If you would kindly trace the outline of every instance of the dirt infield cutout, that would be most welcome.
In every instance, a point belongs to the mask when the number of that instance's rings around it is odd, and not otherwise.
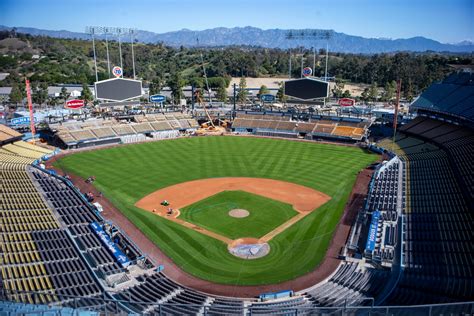
[[[235,249],[247,245],[250,252],[254,251],[260,257],[267,254],[269,250],[268,242],[274,237],[288,228],[318,208],[331,199],[328,195],[316,190],[300,185],[284,181],[260,178],[230,177],[203,179],[176,184],[156,191],[146,196],[137,202],[135,206],[151,212],[189,228],[222,241],[226,243],[230,252],[235,255]],[[241,238],[233,240],[178,218],[180,209],[221,192],[232,190],[240,190],[290,204],[299,214],[293,217],[264,236],[258,239],[250,238]],[[228,212],[231,217],[244,217],[249,215],[247,210],[235,209]],[[168,206],[160,205],[165,200],[169,202]],[[252,259],[258,257],[248,256],[245,259]],[[253,249],[250,245],[259,245]],[[236,255],[242,258],[245,256]]]

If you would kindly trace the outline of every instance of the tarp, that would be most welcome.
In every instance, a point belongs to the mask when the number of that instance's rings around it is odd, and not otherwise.
[[[122,251],[116,246],[114,242],[113,243],[108,235],[97,222],[92,222],[90,225],[96,234],[100,238],[102,242],[109,250],[116,259],[119,264],[123,267],[127,267],[130,263],[130,261]]]
[[[366,250],[369,251],[373,251],[375,247],[376,236],[378,223],[380,212],[375,210],[372,214],[372,218],[368,234],[368,237],[366,245]]]

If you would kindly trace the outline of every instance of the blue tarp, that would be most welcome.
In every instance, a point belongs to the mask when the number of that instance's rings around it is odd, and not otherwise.
[[[372,214],[372,218],[368,234],[368,237],[366,245],[366,250],[369,251],[373,251],[375,247],[375,244],[377,229],[380,212],[375,210]]]
[[[122,251],[116,246],[114,242],[112,242],[110,238],[107,234],[97,222],[92,222],[90,225],[94,231],[99,237],[105,246],[106,246],[122,267],[127,267],[130,263],[130,261]]]

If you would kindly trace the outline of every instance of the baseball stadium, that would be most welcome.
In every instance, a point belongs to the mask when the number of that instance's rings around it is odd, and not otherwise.
[[[210,86],[206,68],[220,68],[204,61],[202,48],[176,53],[175,59],[201,57],[184,71],[202,74],[202,86],[193,81],[176,98],[172,89],[137,76],[135,61],[145,63],[134,29],[87,27],[85,35],[90,36],[92,49],[84,53],[75,39],[73,59],[84,62],[94,85],[83,84],[82,92],[67,94],[66,85],[56,94],[65,96],[59,110],[40,102],[34,109],[31,90],[37,98],[40,87],[31,87],[28,75],[25,81],[25,111],[6,107],[0,129],[0,315],[394,315],[474,315],[474,163],[474,76],[471,58],[468,70],[459,64],[445,72],[422,80],[428,81],[412,100],[401,96],[402,87],[412,87],[395,77],[387,86],[394,94],[383,104],[335,93],[342,83],[328,75],[328,45],[325,52],[326,67],[317,78],[301,58],[301,76],[295,79],[291,72],[292,52],[289,48],[289,76],[270,88],[226,83],[217,93]],[[110,40],[110,48],[120,48],[120,66],[110,67],[108,35],[118,36],[118,42]],[[168,85],[179,84],[180,74],[168,74]],[[328,40],[335,33],[326,31],[318,39]],[[290,34],[290,40],[305,35],[303,31]],[[325,60],[314,52],[312,64]],[[131,39],[121,51],[122,39],[130,35]],[[168,49],[161,45],[149,44],[155,49]],[[377,85],[373,84],[374,97],[377,101]],[[224,101],[215,103],[218,93]],[[29,60],[45,60],[27,55]]]
[[[54,127],[56,138],[62,145],[57,149],[25,141],[20,133],[2,124],[0,153],[2,176],[1,259],[2,306],[7,310],[37,314],[48,313],[202,315],[238,315],[355,314],[466,315],[472,313],[474,291],[472,237],[474,125],[473,74],[457,71],[440,82],[435,82],[410,105],[418,112],[416,118],[400,126],[393,137],[386,137],[375,143],[364,142],[371,127],[370,120],[312,116],[304,123],[281,111],[260,112],[236,111],[234,118],[223,126],[206,125],[189,113],[172,112],[138,115],[126,122],[115,119],[99,119],[65,122]]]

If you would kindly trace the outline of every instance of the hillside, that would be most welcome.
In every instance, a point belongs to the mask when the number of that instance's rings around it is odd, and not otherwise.
[[[286,49],[300,47],[310,48],[315,47],[321,48],[326,47],[326,40],[287,40],[289,30],[279,29],[263,29],[248,26],[230,28],[221,27],[197,31],[185,29],[163,33],[157,33],[141,30],[137,31],[136,40],[145,43],[163,43],[170,46],[177,47],[183,46],[190,47],[198,45],[196,38],[199,39],[199,45],[209,47],[233,46],[238,45]],[[457,44],[446,44],[420,36],[404,39],[391,39],[367,38],[347,34],[330,30],[332,38],[328,42],[331,51],[345,53],[372,54],[376,53],[405,51],[418,52],[432,51],[437,52],[474,52],[474,43],[464,41]],[[79,32],[72,32],[64,30],[55,31],[24,27],[16,27],[17,32],[26,34],[48,36],[58,38],[85,39],[91,38],[87,34]],[[0,30],[9,30],[13,27],[0,25]],[[307,29],[309,33],[319,30]],[[292,30],[296,34],[302,30]],[[125,41],[129,39],[124,37]]]
[[[215,48],[177,48],[160,44],[150,44],[138,43],[134,45],[136,72],[138,78],[144,80],[144,86],[149,86],[152,93],[158,93],[163,86],[167,86],[177,93],[176,98],[180,97],[180,89],[185,85],[205,86],[201,57],[202,56],[211,88],[228,87],[232,78],[245,77],[249,80],[247,87],[259,88],[253,85],[264,81],[252,82],[251,78],[288,78],[290,69],[290,51],[244,46],[235,46]],[[0,81],[0,86],[10,86],[21,83],[23,77],[28,76],[34,85],[77,84],[92,84],[96,80],[94,69],[92,43],[86,40],[56,38],[18,33],[11,31],[0,31],[0,72],[11,73],[6,79]],[[336,77],[336,81],[341,83],[342,90],[359,95],[348,83],[356,83],[359,87],[369,84],[383,87],[397,79],[402,79],[402,89],[407,98],[413,97],[435,80],[439,80],[454,69],[450,66],[474,64],[472,54],[464,54],[414,53],[400,52],[369,55],[330,53],[328,67],[328,75]],[[313,65],[313,51],[301,50],[291,52],[291,78],[299,78],[301,73],[301,59],[304,67]],[[99,80],[109,78],[105,41],[97,40],[96,45],[98,76]],[[132,77],[131,43],[122,43],[124,77]],[[315,76],[323,76],[325,69],[325,53],[321,51],[314,56],[315,65],[313,72]],[[111,67],[120,64],[118,42],[109,41]],[[269,79],[268,85],[275,86],[280,79]],[[342,88],[343,82],[348,86]]]

